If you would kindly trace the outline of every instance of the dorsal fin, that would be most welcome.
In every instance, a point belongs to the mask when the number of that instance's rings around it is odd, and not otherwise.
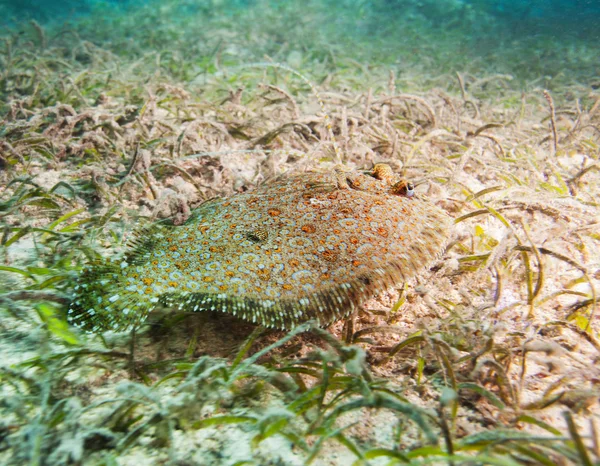
[[[147,261],[156,244],[165,237],[170,227],[161,223],[152,223],[133,231],[126,244],[126,250],[123,256],[123,260],[129,264],[134,265],[141,264]]]

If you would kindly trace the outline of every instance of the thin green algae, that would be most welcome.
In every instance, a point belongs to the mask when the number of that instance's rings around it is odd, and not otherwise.
[[[4,36],[0,90],[3,120],[0,127],[1,329],[0,461],[9,464],[403,464],[479,462],[485,464],[594,464],[597,460],[598,379],[593,362],[600,347],[595,313],[598,282],[598,94],[595,88],[596,45],[579,38],[513,36],[477,41],[472,24],[485,28],[482,16],[445,28],[416,13],[371,24],[368,10],[313,2],[275,7],[262,3],[231,12],[227,4],[181,14],[176,1],[122,9],[107,5],[95,7],[95,16],[47,25],[23,22]],[[246,68],[241,65],[265,60],[264,55],[298,69],[320,89],[346,164],[368,169],[372,162],[386,160],[418,182],[417,187],[456,218],[456,233],[438,264],[424,276],[364,306],[357,318],[325,330],[300,327],[291,333],[263,333],[237,321],[208,314],[193,316],[161,310],[139,334],[85,335],[67,326],[64,317],[74,278],[85,263],[120,251],[135,225],[166,217],[183,218],[203,200],[248,188],[286,170],[330,167],[334,159],[319,107],[306,83],[283,71]],[[468,34],[478,47],[462,43]]]

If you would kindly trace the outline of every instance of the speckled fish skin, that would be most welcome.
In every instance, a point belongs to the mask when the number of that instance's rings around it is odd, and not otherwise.
[[[325,174],[311,173],[284,177],[249,192],[207,202],[199,207],[185,225],[177,227],[156,227],[139,232],[130,250],[118,261],[94,264],[84,270],[76,286],[76,294],[68,313],[70,322],[88,331],[97,332],[108,330],[122,331],[140,326],[154,307],[160,304],[187,311],[221,311],[264,326],[284,329],[312,319],[326,325],[349,314],[364,300],[419,273],[437,257],[446,241],[450,219],[445,213],[427,200],[408,196],[406,185],[392,174],[387,166],[377,166],[369,175],[357,172]]]

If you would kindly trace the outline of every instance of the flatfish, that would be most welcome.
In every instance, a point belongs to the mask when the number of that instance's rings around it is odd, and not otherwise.
[[[446,241],[451,220],[447,214],[428,200],[415,195],[411,184],[393,174],[389,166],[378,163],[372,170],[365,172],[306,173],[282,177],[248,192],[206,202],[194,211],[190,219],[182,226],[154,226],[139,230],[121,258],[93,263],[86,267],[78,278],[68,316],[69,322],[90,332],[123,331],[139,327],[156,306],[166,306],[185,311],[220,311],[263,326],[286,330],[312,318],[325,325],[349,315],[365,300],[423,271],[440,253]]]

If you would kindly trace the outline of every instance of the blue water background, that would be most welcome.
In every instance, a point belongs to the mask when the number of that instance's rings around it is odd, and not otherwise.
[[[368,12],[371,21],[377,21],[377,15],[386,18],[414,13],[421,15],[440,27],[457,27],[462,15],[485,13],[497,22],[493,34],[498,30],[517,35],[547,34],[589,37],[593,39],[600,39],[600,0],[376,0],[370,1],[356,0],[343,2],[347,5]],[[133,6],[137,3],[161,2],[154,0],[0,0],[0,11],[4,12],[0,20],[3,25],[14,24],[32,19],[41,22],[62,21],[89,14],[97,4],[117,4]],[[256,0],[183,0],[181,11],[183,15],[186,8],[200,8],[210,10],[212,4],[218,5],[221,12],[223,3],[232,10],[240,10],[256,4]],[[323,4],[340,4],[339,0],[323,0]],[[287,0],[271,1],[270,4],[285,3]],[[474,31],[473,34],[481,34],[485,31]]]

